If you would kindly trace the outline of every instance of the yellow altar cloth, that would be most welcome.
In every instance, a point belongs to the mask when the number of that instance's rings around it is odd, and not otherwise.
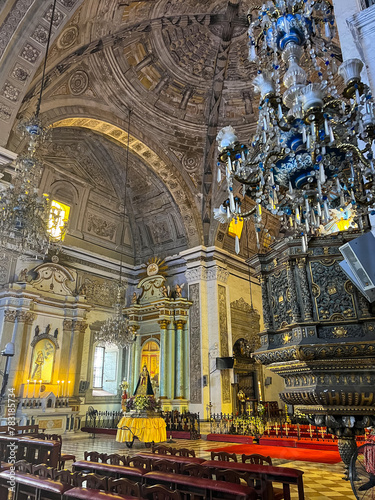
[[[139,418],[133,418],[125,416],[120,420],[116,437],[116,441],[121,442],[132,442],[135,435],[141,442],[152,442],[159,443],[167,440],[166,429],[166,423],[163,418],[158,417],[154,418],[147,418],[143,417]]]

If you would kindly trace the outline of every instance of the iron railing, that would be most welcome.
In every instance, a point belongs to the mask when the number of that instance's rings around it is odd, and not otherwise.
[[[199,439],[200,435],[200,430],[199,413],[185,412],[181,413],[177,411],[170,411],[168,412],[162,412],[161,416],[166,421],[166,425],[167,437],[172,431],[189,432],[190,434],[190,439]]]
[[[123,411],[88,411],[86,414],[85,423],[85,427],[89,428],[110,429],[116,429],[119,422],[123,415]]]

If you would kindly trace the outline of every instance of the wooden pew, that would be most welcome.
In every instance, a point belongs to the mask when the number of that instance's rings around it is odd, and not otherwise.
[[[24,461],[16,462],[15,467],[16,471],[14,475],[11,470],[0,472],[0,500],[6,500],[8,497],[9,487],[14,488],[14,497],[16,500],[20,497],[29,498],[36,500],[62,500],[64,493],[72,487],[72,485],[62,483],[53,479],[55,470],[44,465],[34,466]],[[13,482],[15,483],[13,487]]]
[[[143,479],[145,484],[152,485],[160,484],[171,488],[178,491],[184,495],[187,495],[195,500],[201,499],[203,500],[207,499],[214,500],[218,498],[236,500],[257,500],[257,494],[255,489],[244,485],[209,479],[178,474],[155,471],[144,474]]]
[[[226,462],[221,462],[212,460],[214,461],[207,461],[202,463],[202,466],[208,467],[211,469],[229,469],[244,473],[244,477],[248,482],[248,484],[253,484],[253,480],[259,480],[262,482],[272,482],[282,483],[283,485],[284,500],[290,500],[290,485],[296,485],[298,490],[298,500],[304,500],[303,475],[303,471],[296,469],[266,465],[259,465],[242,463]],[[266,495],[270,494],[267,489],[263,489],[263,496],[264,500],[269,500]]]
[[[61,442],[40,440],[25,435],[15,436],[0,435],[0,457],[6,462],[10,462],[15,459],[17,460],[25,460],[30,463],[37,464],[43,463],[53,467],[57,467],[61,449]]]
[[[125,477],[134,481],[141,481],[142,477],[146,471],[146,470],[139,468],[119,465],[115,465],[104,463],[85,461],[77,461],[73,463],[72,470],[75,472],[89,472],[98,474],[102,476],[105,476],[117,478]]]

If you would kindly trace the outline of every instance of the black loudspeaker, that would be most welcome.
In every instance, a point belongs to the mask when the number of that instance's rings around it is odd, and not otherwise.
[[[233,368],[234,364],[234,358],[232,357],[217,357],[216,360],[216,369],[218,370],[229,369]]]
[[[207,375],[203,375],[202,382],[203,380],[203,387],[209,386],[208,385],[208,377]]]

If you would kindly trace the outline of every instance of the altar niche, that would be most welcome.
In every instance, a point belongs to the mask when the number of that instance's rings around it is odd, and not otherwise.
[[[158,343],[153,340],[148,340],[144,345],[142,349],[141,362],[141,367],[146,366],[148,370],[150,377],[151,383],[155,394],[159,393],[158,392],[159,386],[159,370],[160,352],[160,348]]]

